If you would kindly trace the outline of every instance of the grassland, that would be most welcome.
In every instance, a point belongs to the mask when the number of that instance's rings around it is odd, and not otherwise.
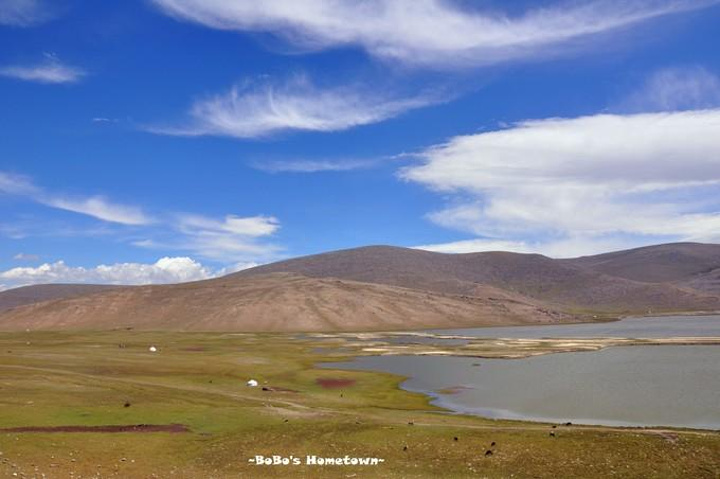
[[[300,477],[489,477],[573,477],[720,478],[720,433],[704,431],[629,429],[571,426],[492,420],[446,413],[428,404],[426,397],[397,389],[401,378],[381,373],[338,371],[314,368],[319,361],[337,361],[351,355],[325,349],[346,340],[259,334],[155,333],[117,331],[78,333],[0,333],[0,477],[88,478],[93,477],[149,478]],[[255,455],[303,457],[310,454],[326,457],[346,456],[384,458],[379,466],[257,466],[247,461]],[[189,432],[22,432],[12,428],[129,425],[185,425]],[[267,390],[245,386],[249,378],[257,379]],[[158,346],[158,353],[148,352],[149,345]]]

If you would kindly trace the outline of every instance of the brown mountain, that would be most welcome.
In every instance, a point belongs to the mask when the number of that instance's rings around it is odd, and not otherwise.
[[[562,261],[566,263],[591,269],[598,272],[618,277],[649,283],[689,281],[720,268],[720,245],[716,244],[684,243],[674,243],[638,248],[634,249],[572,259]]]
[[[537,302],[489,287],[479,289],[480,296],[459,296],[374,284],[326,278],[310,278],[296,274],[276,273],[243,277],[235,276],[183,284],[124,288],[73,298],[43,302],[13,309],[0,315],[0,330],[34,329],[96,329],[131,328],[149,330],[249,331],[342,331],[419,329],[433,327],[459,327],[568,321],[574,319],[569,315],[548,309]]]
[[[102,285],[68,284],[43,284],[16,288],[6,291],[0,292],[0,312],[9,309],[29,304],[50,300],[74,297],[112,289],[118,286]]]
[[[261,331],[332,331],[443,328],[490,325],[544,323],[577,320],[582,315],[685,311],[720,310],[720,298],[709,285],[719,280],[714,253],[720,245],[667,245],[562,261],[538,255],[497,252],[465,254],[444,254],[404,248],[382,246],[366,247],[298,258],[242,271],[222,278],[176,285],[124,287],[98,291],[94,286],[82,293],[79,286],[36,286],[14,293],[16,298],[24,295],[26,303],[48,298],[47,291],[71,291],[77,295],[18,306],[0,313],[0,329],[109,329],[123,327],[152,330]]]
[[[373,246],[327,253],[288,260],[235,273],[238,278],[277,272],[290,272],[318,278],[337,278],[452,294],[475,295],[479,286],[491,286],[551,304],[558,308],[590,312],[633,312],[685,310],[709,310],[720,309],[720,298],[709,294],[672,284],[651,284],[610,275],[584,264],[575,264],[567,260],[558,260],[535,254],[523,254],[503,252],[492,252],[461,254],[447,254],[387,246]]]

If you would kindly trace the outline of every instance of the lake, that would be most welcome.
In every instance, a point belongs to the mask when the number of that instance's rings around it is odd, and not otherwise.
[[[595,352],[560,353],[521,359],[488,359],[422,356],[382,356],[362,357],[352,362],[322,365],[331,368],[382,371],[409,377],[401,384],[402,389],[429,394],[436,405],[455,411],[495,418],[619,426],[672,426],[720,430],[720,346],[664,346],[615,347]],[[482,328],[471,330],[443,330],[443,334],[522,338],[559,337],[635,337],[720,336],[720,316],[706,317],[670,317],[655,319],[629,319],[612,323],[528,327]]]
[[[710,316],[673,316],[649,318],[630,318],[617,321],[594,323],[584,323],[536,326],[493,327],[465,329],[433,330],[427,332],[435,334],[441,334],[497,338],[597,338],[601,337],[638,338],[697,337],[720,337],[720,315]]]

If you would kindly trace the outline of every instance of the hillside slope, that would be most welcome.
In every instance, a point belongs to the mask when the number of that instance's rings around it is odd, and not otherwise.
[[[74,297],[109,290],[119,286],[103,285],[67,284],[43,284],[16,288],[0,292],[0,311],[2,311],[20,306],[44,301]]]
[[[573,320],[570,315],[550,310],[542,305],[493,288],[484,288],[481,296],[475,297],[441,294],[389,286],[331,279],[309,278],[298,274],[279,274],[255,275],[251,278],[230,277],[175,285],[122,288],[80,297],[44,302],[17,308],[0,315],[0,330],[37,329],[99,329],[132,328],[146,330],[242,331],[345,331],[441,328],[512,324],[538,324]]]
[[[651,283],[689,281],[712,270],[720,268],[720,245],[714,244],[686,243],[673,243],[645,247],[560,261],[565,263],[588,268],[601,273],[632,280]]]
[[[579,310],[606,312],[633,312],[687,310],[709,310],[720,309],[720,297],[671,284],[650,284],[613,276],[562,260],[552,259],[541,255],[494,252],[462,254],[447,254],[387,246],[373,246],[333,252],[293,259],[242,271],[231,276],[243,277],[276,272],[289,272],[317,278],[338,278],[377,284],[383,284],[450,294],[473,295],[482,284],[510,291],[561,307]]]

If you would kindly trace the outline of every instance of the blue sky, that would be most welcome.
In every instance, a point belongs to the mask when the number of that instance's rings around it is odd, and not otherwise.
[[[600,0],[523,2],[427,0],[318,1],[141,0],[121,2],[0,0],[0,288],[47,282],[150,283],[201,279],[281,258],[370,244],[389,244],[450,252],[508,250],[566,257],[663,242],[720,240],[720,61],[720,0]]]

